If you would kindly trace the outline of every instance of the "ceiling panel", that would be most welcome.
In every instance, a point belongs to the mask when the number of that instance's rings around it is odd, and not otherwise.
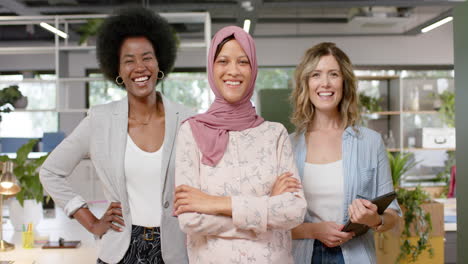
[[[280,0],[187,0],[57,0],[1,0],[0,5],[0,16],[11,15],[33,16],[42,15],[69,14],[102,14],[111,13],[115,8],[130,4],[146,5],[158,12],[209,12],[212,18],[213,32],[224,25],[233,24],[241,25],[244,19],[251,19],[254,37],[297,36],[322,36],[379,35],[418,34],[414,29],[450,12],[453,5],[463,0],[447,0],[443,1],[425,0],[388,1],[384,0],[364,1],[346,0],[308,1],[296,0],[292,1]],[[12,26],[0,25],[0,39],[5,41],[18,40],[23,36],[25,41],[42,40],[46,37],[40,28],[32,31],[25,26]],[[202,36],[203,26],[180,23],[173,26],[183,36],[194,38]],[[76,30],[77,26],[71,26],[72,31]],[[79,37],[75,32],[74,37]]]

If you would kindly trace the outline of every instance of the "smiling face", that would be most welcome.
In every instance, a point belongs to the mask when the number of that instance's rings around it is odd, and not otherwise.
[[[308,82],[309,92],[309,97],[316,110],[316,111],[329,112],[338,112],[338,107],[343,95],[343,76],[338,63],[334,56],[330,55],[321,57],[315,69],[310,74]]]
[[[124,40],[121,46],[120,55],[119,74],[122,78],[129,96],[140,98],[146,97],[155,92],[155,87],[159,70],[158,63],[155,53],[155,51],[150,41],[144,37],[129,37]]]
[[[249,60],[246,54],[238,42],[234,39],[225,43],[218,55],[215,59],[213,67],[213,76],[216,87],[226,101],[232,104],[233,103],[239,102],[247,91],[252,77],[252,72]]]

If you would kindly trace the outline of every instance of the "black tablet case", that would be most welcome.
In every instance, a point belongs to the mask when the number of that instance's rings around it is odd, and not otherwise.
[[[379,215],[383,213],[390,204],[396,197],[396,193],[393,191],[388,193],[370,200],[372,203],[376,204],[378,208],[377,211]],[[369,227],[366,225],[354,223],[352,223],[349,219],[342,230],[344,232],[354,232],[356,237],[357,236],[362,235],[368,231]]]

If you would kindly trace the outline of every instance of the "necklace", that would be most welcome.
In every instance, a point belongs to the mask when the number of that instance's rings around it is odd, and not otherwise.
[[[154,111],[151,111],[148,118],[146,122],[142,121],[139,120],[129,115],[129,117],[130,119],[135,121],[140,124],[144,126],[148,125],[151,119],[153,112]]]

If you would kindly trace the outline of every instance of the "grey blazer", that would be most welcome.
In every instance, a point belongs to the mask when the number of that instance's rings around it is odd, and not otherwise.
[[[128,122],[128,98],[122,100],[92,107],[86,116],[76,128],[50,155],[44,163],[40,171],[40,178],[44,187],[59,207],[63,208],[66,214],[71,217],[76,210],[86,205],[86,201],[79,195],[75,193],[66,178],[70,175],[75,167],[82,159],[90,158],[96,170],[97,175],[102,183],[105,196],[109,202],[121,202],[123,209],[123,217],[126,224],[122,232],[117,232],[111,229],[98,240],[99,258],[108,263],[117,263],[122,259],[129,246],[132,222],[127,194],[124,170],[124,156],[126,145]],[[161,240],[163,260],[167,264],[179,264],[188,263],[185,241],[185,234],[180,231],[177,218],[172,216],[173,209],[175,138],[182,121],[194,114],[191,110],[170,101],[163,97],[163,101],[165,112],[165,135],[163,148],[161,173],[162,199]]]

